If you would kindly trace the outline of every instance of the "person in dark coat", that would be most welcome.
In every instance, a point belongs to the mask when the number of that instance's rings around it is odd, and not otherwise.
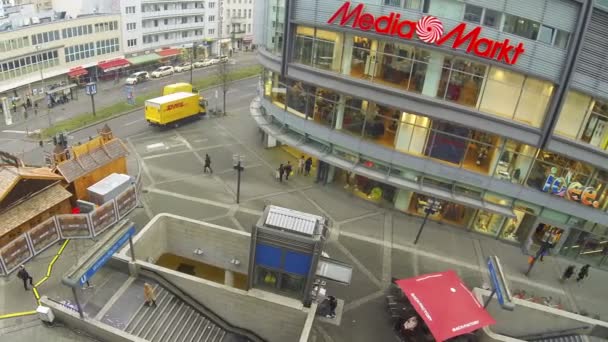
[[[204,166],[204,173],[206,173],[208,169],[211,174],[213,173],[213,171],[211,167],[211,162],[210,158],[208,154],[205,155]]]
[[[280,165],[278,169],[279,175],[279,181],[282,182],[284,173],[285,173],[285,169],[283,164],[280,164]]]
[[[307,177],[310,173],[312,165],[312,159],[310,156],[305,162],[305,174]]]
[[[590,265],[589,264],[585,264],[581,269],[578,274],[577,279],[576,281],[579,282],[585,278],[588,277]]]
[[[20,267],[19,265],[19,270],[17,274],[17,277],[21,279],[22,279],[25,291],[29,290],[28,289],[27,284],[28,280],[30,285],[31,286],[33,287],[33,280],[23,265],[21,265]]]
[[[562,282],[571,278],[575,271],[575,266],[573,265],[569,265],[565,270],[562,276]]]
[[[292,166],[288,160],[287,165],[284,166],[285,178],[285,180],[288,180],[290,175],[292,171]]]

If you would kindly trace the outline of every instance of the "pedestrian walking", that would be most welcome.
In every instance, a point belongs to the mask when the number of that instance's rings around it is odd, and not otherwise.
[[[588,277],[590,265],[589,264],[585,264],[581,269],[578,274],[576,281],[579,282],[585,278]]]
[[[289,161],[287,161],[287,165],[284,166],[285,176],[285,180],[288,180],[290,175],[292,171],[292,166]]]
[[[32,102],[29,96],[28,96],[26,100],[26,103],[27,107],[32,107]]]
[[[33,280],[32,278],[23,265],[21,265],[20,267],[19,265],[19,270],[17,274],[17,277],[21,279],[22,279],[25,291],[29,290],[28,289],[27,284],[28,280],[30,285],[31,286],[33,287]]]
[[[208,154],[205,155],[204,166],[204,173],[206,173],[208,169],[211,174],[213,173],[213,171],[211,167],[211,162],[210,158]]]
[[[561,280],[564,281],[565,281],[571,278],[575,271],[575,266],[573,265],[569,265],[565,270],[562,276]]]
[[[280,182],[282,182],[284,173],[285,171],[283,164],[280,164],[279,169],[278,167],[278,171],[279,177],[278,178]]]
[[[304,169],[306,160],[304,155],[302,155],[298,161],[297,175],[298,174],[304,174]]]
[[[145,299],[144,305],[146,306],[150,306],[157,307],[156,300],[155,302],[156,297],[154,292],[154,288],[148,283],[144,283],[144,301]]]
[[[310,173],[312,165],[312,159],[310,156],[305,162],[305,174],[307,177]]]

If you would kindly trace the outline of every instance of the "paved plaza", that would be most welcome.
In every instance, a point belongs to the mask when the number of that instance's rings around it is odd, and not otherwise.
[[[329,285],[329,292],[346,302],[340,325],[318,322],[313,329],[313,341],[395,341],[384,307],[384,292],[392,277],[401,278],[450,269],[456,270],[469,287],[480,287],[489,282],[485,268],[485,259],[492,254],[500,257],[513,290],[521,289],[539,296],[550,296],[569,310],[608,318],[608,309],[603,291],[608,273],[593,268],[586,282],[562,284],[557,280],[568,263],[556,257],[549,257],[536,265],[529,278],[524,276],[527,258],[517,247],[457,228],[432,222],[428,223],[418,245],[411,244],[422,220],[367,201],[351,194],[336,184],[323,185],[314,183],[314,176],[295,176],[282,184],[274,179],[274,171],[280,163],[296,163],[296,158],[281,148],[264,149],[261,145],[261,136],[249,113],[257,79],[239,83],[230,97],[229,116],[205,119],[176,129],[160,131],[143,125],[123,134],[117,130],[132,152],[128,163],[133,173],[140,164],[144,183],[144,209],[137,209],[131,216],[140,229],[154,214],[167,212],[209,222],[249,232],[267,203],[327,216],[332,222],[331,235],[326,250],[330,257],[354,265],[354,272],[351,286]],[[81,341],[87,338],[68,330],[44,328],[34,316],[0,321],[0,331],[17,341],[37,341],[36,336],[50,334],[51,341]],[[69,297],[69,291],[59,283],[60,277],[78,255],[82,254],[93,241],[73,241],[68,245],[51,278],[40,290],[41,294],[58,299]],[[26,293],[14,275],[0,283],[0,313],[32,310],[35,304],[31,292]],[[231,168],[234,154],[243,155],[245,170],[242,175],[241,204],[236,206],[236,172]],[[27,266],[35,279],[42,276],[56,249],[52,248]],[[95,291],[110,291],[112,279],[101,273],[96,288],[91,290],[91,300],[95,302]],[[213,174],[202,173],[205,153],[212,159]]]

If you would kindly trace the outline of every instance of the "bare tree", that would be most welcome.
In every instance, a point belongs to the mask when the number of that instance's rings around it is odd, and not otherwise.
[[[218,65],[216,70],[217,74],[219,90],[222,92],[223,104],[221,113],[226,116],[226,96],[231,84],[232,77],[228,60],[222,60]]]

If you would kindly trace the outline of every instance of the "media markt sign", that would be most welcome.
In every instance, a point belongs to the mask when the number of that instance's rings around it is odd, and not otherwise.
[[[392,12],[388,15],[376,17],[372,14],[364,12],[364,4],[358,4],[351,9],[351,2],[345,2],[331,17],[327,23],[332,24],[338,20],[339,26],[348,26],[365,31],[373,31],[379,34],[391,36],[397,36],[404,39],[412,39],[415,33],[424,43],[443,45],[452,38],[454,39],[451,47],[455,49],[466,46],[466,52],[484,58],[491,59],[511,65],[516,64],[518,59],[524,51],[523,42],[512,46],[510,40],[496,41],[486,38],[480,38],[481,27],[478,26],[466,34],[466,23],[461,23],[449,32],[444,34],[443,24],[438,18],[431,16],[425,16],[416,22],[405,20],[400,20],[400,14]]]

